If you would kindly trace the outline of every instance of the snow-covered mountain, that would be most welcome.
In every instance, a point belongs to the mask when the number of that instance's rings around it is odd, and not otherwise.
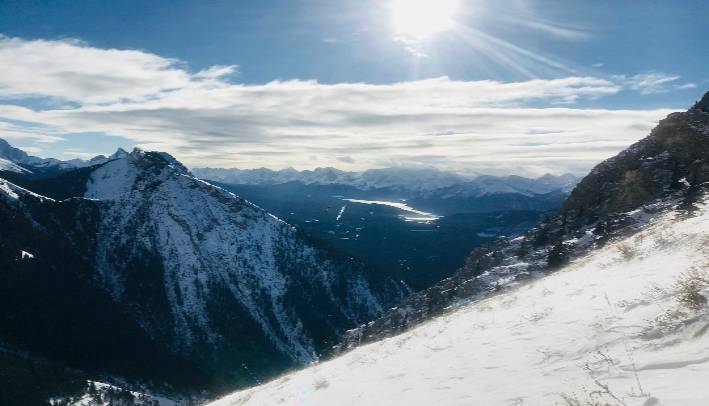
[[[19,149],[13,147],[4,140],[0,138],[0,170],[22,173],[32,173],[31,168],[45,169],[50,168],[54,168],[62,170],[74,169],[76,166],[70,163],[51,158],[47,159],[31,156]]]
[[[488,176],[468,177],[432,168],[413,168],[401,167],[397,168],[373,169],[360,172],[347,172],[332,168],[318,168],[314,170],[298,171],[292,168],[276,171],[265,168],[250,169],[196,168],[192,171],[197,177],[221,183],[241,185],[275,185],[293,182],[299,182],[306,185],[341,185],[350,186],[366,191],[385,189],[405,193],[409,196],[425,196],[443,194],[449,196],[459,196],[464,197],[503,194],[521,194],[527,196],[543,194],[559,190],[568,192],[579,179],[573,175],[569,174],[558,176],[548,174],[536,179],[514,176],[502,177]]]
[[[7,141],[0,139],[0,171],[5,171],[28,174],[37,171],[66,171],[74,169],[87,167],[107,162],[110,158],[100,155],[88,160],[75,159],[67,161],[63,161],[52,158],[42,158],[29,155],[20,149],[12,147]]]
[[[461,183],[448,187],[441,187],[433,192],[440,198],[444,199],[456,197],[480,197],[496,195],[520,195],[530,197],[537,195],[543,195],[555,192],[569,193],[578,182],[579,178],[570,174],[566,174],[558,176],[548,174],[541,177],[534,179],[518,176],[497,177],[484,175],[467,182]]]
[[[260,351],[268,351],[269,346],[292,361],[309,362],[317,358],[327,336],[331,341],[342,327],[378,315],[386,304],[404,292],[395,282],[371,278],[360,264],[349,258],[338,260],[300,238],[293,227],[232,194],[192,177],[184,167],[166,154],[137,151],[103,165],[91,173],[84,197],[100,201],[101,221],[98,230],[96,256],[98,277],[115,300],[132,308],[143,326],[157,336],[166,333],[177,348],[192,348],[196,342],[233,345],[235,341],[225,340],[225,335],[236,331],[221,331],[213,326],[216,313],[230,312],[229,317],[239,315],[252,321],[266,343]],[[129,290],[137,265],[139,269],[162,268],[161,283],[148,297]],[[164,332],[164,317],[171,318],[171,331]],[[161,315],[149,301],[162,301]],[[213,309],[217,295],[225,296],[218,309]],[[245,329],[238,334],[250,334]]]
[[[33,283],[23,276],[52,270],[110,300],[108,320],[125,317],[153,344],[136,344],[138,353],[151,346],[209,372],[205,385],[213,389],[251,384],[292,366],[311,362],[334,345],[345,330],[375,317],[407,292],[407,287],[352,258],[336,254],[301,235],[298,230],[252,204],[224,190],[193,177],[177,160],[167,154],[135,150],[131,153],[120,151],[106,162],[93,167],[67,172],[56,180],[70,190],[82,190],[73,197],[53,200],[0,178],[0,218],[8,219],[0,244],[10,274],[18,273],[17,284]],[[7,319],[19,336],[27,337],[35,327],[12,324],[15,316],[0,311],[0,322]],[[48,304],[29,295],[21,297],[32,308],[45,308]],[[72,330],[56,330],[57,338],[68,333],[68,341],[79,339]],[[36,343],[44,355],[51,359],[55,348]],[[70,298],[59,298],[55,308],[75,306]],[[119,374],[109,361],[95,367]],[[28,289],[24,286],[13,286],[20,294]]]
[[[490,405],[521,405],[704,406],[709,398],[709,375],[707,350],[709,315],[706,303],[709,295],[709,208],[704,200],[692,218],[675,211],[647,218],[643,231],[580,257],[553,275],[520,284],[504,293],[467,305],[400,335],[358,348],[340,357],[282,377],[265,385],[239,392],[210,404],[214,406],[285,405]]]

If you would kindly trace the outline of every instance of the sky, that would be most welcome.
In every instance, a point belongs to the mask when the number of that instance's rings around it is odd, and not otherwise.
[[[708,1],[702,0],[590,1],[504,0],[379,0],[139,1],[101,2],[81,0],[0,0],[0,137],[38,156],[71,159],[112,153],[117,147],[167,151],[190,167],[257,167],[309,169],[328,166],[349,170],[396,166],[428,166],[465,173],[540,175],[546,173],[582,173],[646,135],[669,112],[687,109],[709,89]]]

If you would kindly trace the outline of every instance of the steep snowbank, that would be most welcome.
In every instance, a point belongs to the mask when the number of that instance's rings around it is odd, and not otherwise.
[[[645,230],[626,240],[614,243],[574,262],[561,271],[486,300],[471,304],[401,335],[359,348],[335,359],[286,376],[262,386],[239,392],[215,402],[211,406],[252,405],[521,405],[706,405],[709,393],[709,312],[706,305],[709,289],[706,279],[709,272],[709,210],[705,204],[697,216],[686,219],[673,212],[656,219]]]

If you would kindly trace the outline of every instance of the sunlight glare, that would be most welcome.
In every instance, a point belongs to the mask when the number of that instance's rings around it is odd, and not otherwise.
[[[423,39],[432,36],[432,35],[452,28],[454,24],[454,18],[459,6],[458,0],[392,0],[392,23],[395,31],[399,34],[415,39]]]

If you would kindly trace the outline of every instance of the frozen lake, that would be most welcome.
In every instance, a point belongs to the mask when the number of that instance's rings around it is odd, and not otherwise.
[[[342,200],[353,203],[373,205],[380,205],[392,207],[401,210],[406,213],[400,216],[406,221],[425,222],[430,222],[435,221],[441,218],[441,216],[415,209],[402,202],[382,201],[371,200],[353,199],[344,198]]]

